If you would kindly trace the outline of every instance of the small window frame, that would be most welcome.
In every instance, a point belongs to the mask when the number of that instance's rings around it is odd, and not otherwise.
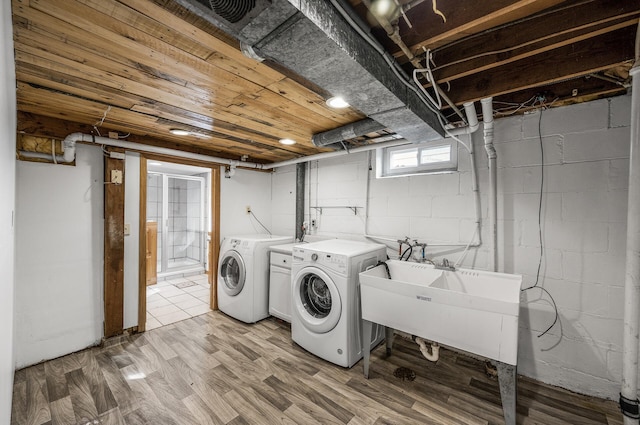
[[[382,148],[376,150],[376,178],[384,178],[431,174],[458,172],[458,147],[456,142],[452,139],[441,140],[414,144],[407,144],[398,146]],[[440,148],[447,146],[450,148],[450,157],[449,161],[420,164],[420,160],[423,151],[427,150]],[[393,153],[412,151],[410,150],[415,150],[418,165],[413,167],[404,167],[392,168],[390,163]]]

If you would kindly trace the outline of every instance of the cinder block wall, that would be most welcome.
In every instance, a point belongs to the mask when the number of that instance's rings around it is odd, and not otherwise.
[[[542,202],[542,230],[544,251],[539,282],[553,295],[559,309],[560,323],[544,336],[538,337],[554,320],[554,312],[548,297],[539,290],[523,292],[520,317],[519,373],[582,393],[615,399],[620,387],[629,141],[630,95],[543,111],[521,116],[498,119],[495,123],[495,143],[498,156],[498,193],[499,271],[523,274],[523,288],[535,283],[540,253],[538,218],[541,166],[540,134],[544,150],[544,188]],[[367,178],[370,182],[368,233],[392,239],[410,237],[429,244],[465,244],[474,232],[474,213],[469,156],[464,149],[459,149],[459,173],[375,180],[375,155],[357,154],[310,163],[307,172],[307,221],[316,220],[317,227],[309,229],[312,236],[363,239],[365,228],[364,208],[358,208],[357,214],[346,208],[323,209],[322,213],[311,207],[342,206],[365,206]],[[272,180],[274,229],[289,233],[294,219],[295,167],[278,169]],[[481,196],[482,240],[488,240],[486,221],[488,184],[487,162],[480,129],[473,137]],[[485,244],[466,255],[462,266],[488,269],[488,248]],[[428,256],[457,260],[463,248],[430,247]],[[397,255],[397,244],[388,241],[390,256]]]

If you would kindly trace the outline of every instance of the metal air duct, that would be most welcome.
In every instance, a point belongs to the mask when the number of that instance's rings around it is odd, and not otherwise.
[[[221,25],[224,20],[211,8],[203,6],[203,0],[175,0],[180,4],[215,25],[225,30],[242,42],[251,46],[257,54],[275,61],[332,94],[343,96],[352,106],[395,133],[412,142],[419,142],[442,138],[444,134],[438,115],[425,101],[423,96],[398,69],[393,58],[368,35],[368,30],[344,3],[337,0],[272,0],[271,4],[241,26]]]

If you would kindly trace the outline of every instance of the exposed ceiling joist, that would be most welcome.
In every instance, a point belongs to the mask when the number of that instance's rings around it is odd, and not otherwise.
[[[475,74],[456,80],[452,84],[452,93],[451,97],[456,103],[477,100],[491,95],[495,96],[549,84],[607,69],[632,58],[634,54],[634,40],[636,27],[630,26],[606,34],[595,39],[589,39],[511,63],[511,64]]]
[[[416,130],[417,137],[425,136],[419,125],[404,114],[406,108],[419,118],[414,100],[393,88],[399,82],[381,73],[368,85],[353,65],[390,70],[371,50],[349,47],[360,41],[335,12],[333,1],[353,10],[377,38],[390,57],[394,56],[409,75],[413,68],[398,48],[367,14],[367,9],[360,0],[270,0],[253,17],[269,10],[269,4],[289,7],[291,21],[274,32],[273,18],[251,21],[250,36],[274,58],[298,58],[285,66],[273,60],[259,62],[243,55],[233,32],[185,6],[189,0],[67,0],[12,0],[20,130],[61,138],[70,132],[98,131],[128,134],[135,141],[234,159],[248,154],[254,162],[280,161],[324,151],[312,144],[312,136],[353,124],[368,116],[385,125],[385,129],[355,138],[344,133],[352,147],[363,141],[398,136],[392,132]],[[435,7],[447,20],[433,11],[434,1],[397,0],[400,5],[414,5],[406,12],[411,28],[400,15],[388,21],[397,25],[399,38],[415,52],[423,55],[422,46],[433,51],[435,79],[456,104],[493,95],[498,114],[519,113],[542,104],[554,106],[625,93],[640,5],[637,1],[593,0],[486,0],[436,0]],[[324,103],[329,94],[343,91],[354,98],[355,109],[333,110]],[[320,49],[313,38],[329,34],[338,50]],[[374,96],[379,82],[396,97]],[[181,127],[192,134],[181,138],[170,134],[169,129]],[[291,147],[279,144],[280,138],[294,138],[299,142]],[[337,71],[315,79],[324,66]],[[271,33],[272,46],[262,39]],[[389,99],[398,104],[388,110]],[[285,33],[297,24],[296,33]],[[51,125],[56,131],[47,131],[44,125]],[[445,110],[452,121],[459,119]]]

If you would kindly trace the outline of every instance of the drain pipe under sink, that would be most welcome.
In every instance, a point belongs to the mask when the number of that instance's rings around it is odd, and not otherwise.
[[[427,344],[425,340],[419,337],[415,337],[415,342],[419,345],[420,351],[424,357],[428,360],[432,362],[437,362],[439,358],[439,350],[440,346],[436,342],[430,343],[431,350],[427,349]]]

